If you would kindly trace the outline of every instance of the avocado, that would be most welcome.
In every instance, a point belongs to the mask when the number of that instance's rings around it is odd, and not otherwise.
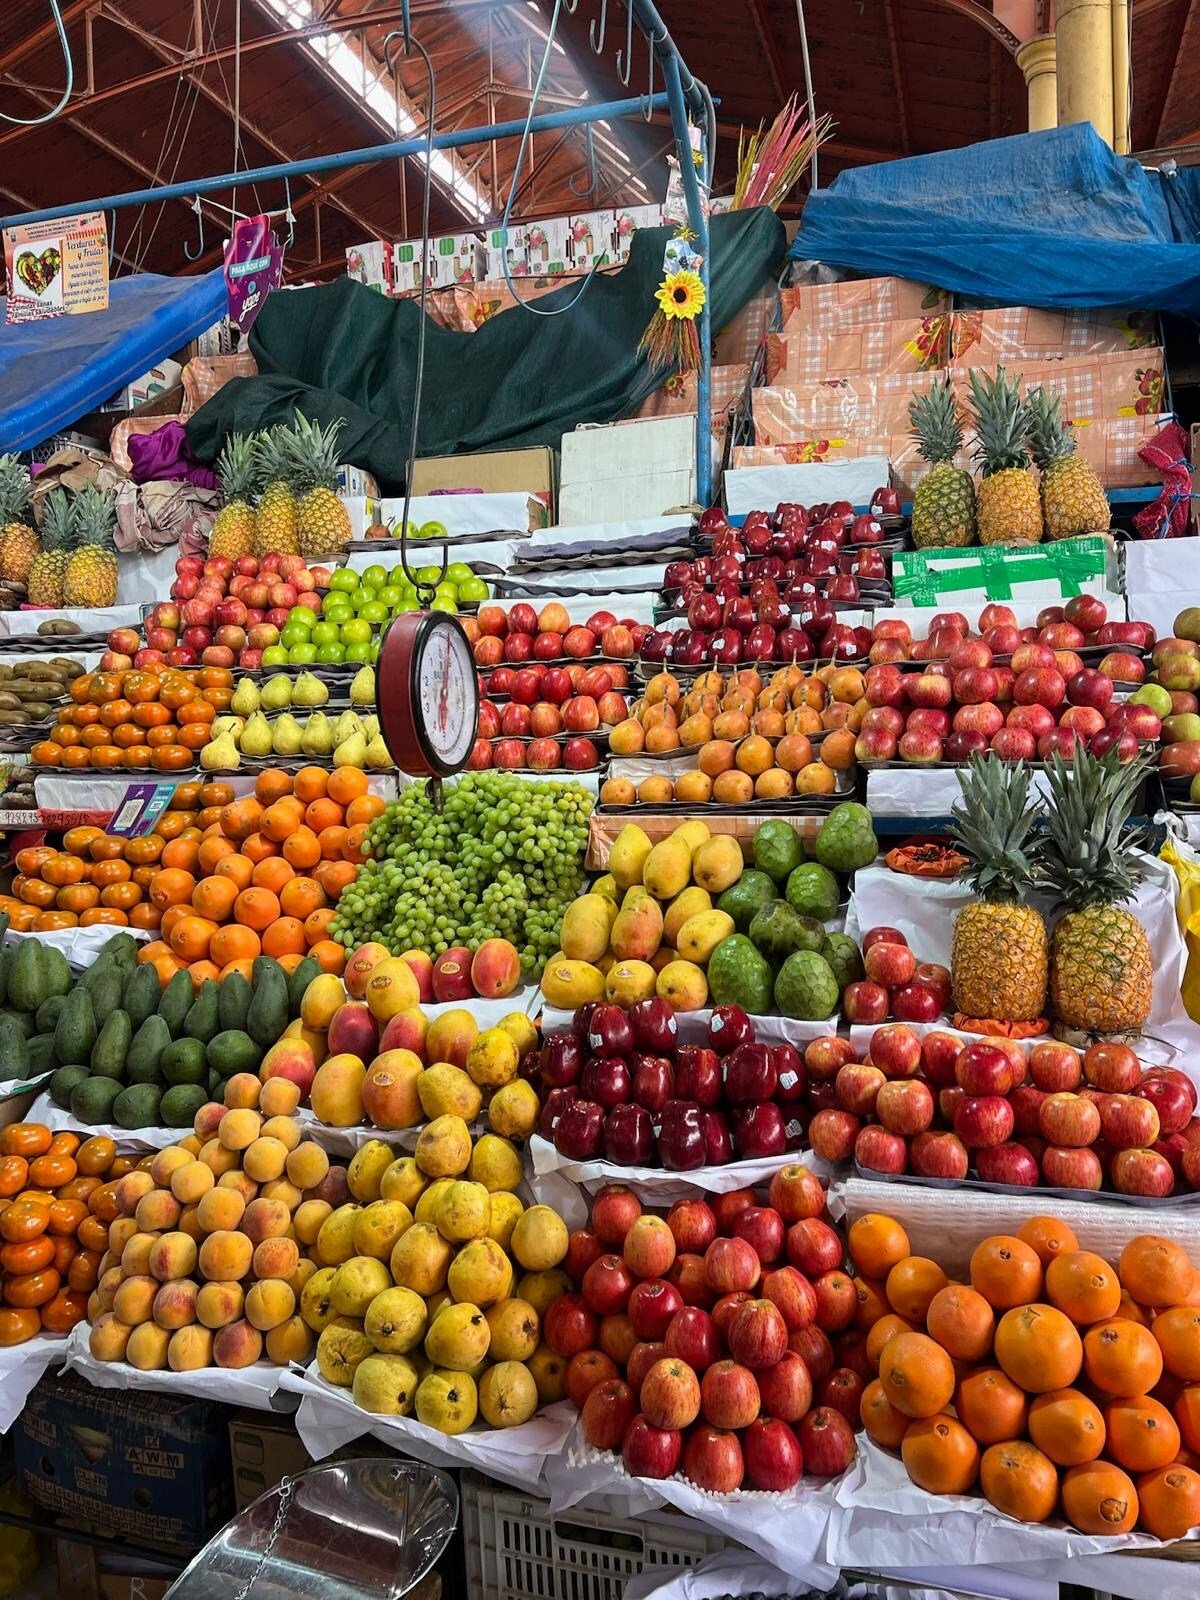
[[[758,912],[749,927],[749,938],[756,948],[777,966],[796,950],[819,950],[825,938],[824,926],[813,918],[800,915],[786,900],[773,899]]]
[[[16,957],[16,947],[12,945],[7,945],[0,948],[0,1005],[7,1004],[9,976]]]
[[[98,1033],[91,995],[81,985],[72,990],[66,997],[54,1029],[55,1052],[63,1065],[88,1064]]]
[[[747,936],[734,933],[719,943],[711,956],[707,973],[712,1005],[739,1004],[750,1014],[768,1014],[771,1009],[773,986],[772,967]]]
[[[28,1042],[22,1029],[11,1016],[0,1017],[0,1077],[6,1080],[25,1080],[30,1074],[31,1064],[28,1049]]]
[[[263,1054],[261,1047],[247,1033],[236,1030],[227,1030],[217,1034],[207,1045],[206,1054],[207,1063],[218,1072],[223,1080],[239,1072],[256,1072]]]
[[[93,1126],[107,1123],[111,1120],[114,1103],[122,1091],[122,1086],[116,1079],[90,1076],[75,1085],[70,1094],[70,1110],[72,1115],[85,1124]]]
[[[190,977],[186,970],[182,970],[173,976],[162,993],[156,1013],[166,1024],[171,1039],[182,1036],[187,1015],[193,1002],[194,993]]]
[[[135,1083],[119,1092],[112,1104],[112,1120],[118,1126],[128,1129],[137,1129],[157,1125],[162,1092],[156,1085],[148,1083]]]
[[[164,1049],[159,1060],[159,1069],[162,1077],[169,1086],[182,1086],[203,1085],[207,1078],[205,1042],[194,1038],[185,1038],[173,1042]],[[175,1124],[166,1123],[169,1127]]]
[[[36,1077],[55,1070],[59,1064],[54,1045],[54,1034],[49,1032],[35,1035],[26,1041],[26,1051],[29,1062],[29,1077]]]
[[[38,1032],[51,1030],[43,1030],[38,1027],[36,1021],[36,1013],[27,1013],[7,1006],[0,1009],[0,1020],[9,1020],[19,1032],[23,1038],[28,1039]],[[64,997],[54,997],[60,1000]]]
[[[109,940],[102,953],[111,960],[121,969],[127,972],[136,966],[140,945],[129,932],[118,932]]]
[[[196,1114],[207,1101],[207,1095],[203,1086],[195,1084],[177,1084],[166,1091],[162,1096],[157,1113],[162,1126],[176,1128],[191,1127]]]
[[[104,955],[83,976],[79,986],[90,995],[95,1018],[104,1018],[121,1005],[124,986],[124,973],[114,960]]]
[[[66,997],[56,995],[49,998],[40,1006],[34,1016],[35,1031],[41,1033],[53,1033],[59,1016],[65,1004]]]
[[[220,983],[214,979],[205,979],[202,984],[185,1019],[183,1034],[189,1039],[205,1044],[220,1031],[218,1008]]]
[[[115,1010],[105,1020],[91,1052],[90,1065],[93,1074],[118,1079],[123,1079],[133,1034],[132,1022],[124,1010]]]
[[[147,1019],[133,1036],[126,1057],[126,1077],[131,1085],[156,1083],[160,1076],[160,1062],[165,1049],[172,1041],[165,1018],[156,1015]]]
[[[717,902],[717,908],[732,917],[738,932],[747,933],[756,914],[770,901],[775,898],[777,891],[775,882],[766,872],[752,868],[743,871],[741,878],[721,895]]]
[[[90,1075],[86,1067],[73,1065],[60,1067],[53,1073],[48,1086],[48,1092],[53,1103],[62,1109],[69,1109],[72,1092],[78,1084],[88,1081]]]
[[[305,956],[288,979],[289,1012],[291,1020],[299,1017],[301,1004],[305,992],[311,982],[321,975],[323,970],[319,963],[311,956]]]
[[[231,1030],[244,1031],[253,992],[247,979],[240,972],[232,972],[221,979],[218,985],[218,1031]]]
[[[146,963],[136,967],[126,975],[122,1005],[134,1030],[138,1029],[147,1018],[156,1014],[162,995],[162,989],[157,972],[153,965]]]
[[[289,996],[287,976],[277,961],[270,957],[260,956],[255,959],[252,968],[253,997],[248,1011],[245,1032],[265,1050],[271,1047],[282,1035],[289,1021]]]

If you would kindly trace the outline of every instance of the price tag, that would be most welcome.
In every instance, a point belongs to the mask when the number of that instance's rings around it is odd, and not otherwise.
[[[171,783],[143,783],[130,786],[114,812],[107,828],[108,834],[130,838],[145,836],[152,831],[155,823],[169,805],[176,786]]]

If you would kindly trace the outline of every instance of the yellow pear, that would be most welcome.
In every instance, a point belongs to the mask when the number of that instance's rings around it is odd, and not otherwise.
[[[362,770],[367,765],[367,745],[361,733],[355,733],[337,746],[333,753],[333,763],[335,767],[354,767]]]
[[[305,671],[299,675],[293,687],[291,704],[303,707],[318,707],[326,704],[329,698],[329,690],[323,681],[311,672]]]
[[[261,712],[255,712],[244,725],[239,741],[239,746],[244,754],[256,757],[264,757],[272,754],[273,738],[273,728]]]
[[[276,674],[266,681],[259,694],[259,705],[264,710],[270,711],[286,709],[292,702],[292,683],[290,678],[283,674]]]
[[[200,755],[200,766],[205,771],[221,771],[236,770],[241,762],[237,746],[231,733],[225,732],[201,748]]]
[[[363,665],[356,674],[350,686],[350,700],[352,706],[368,706],[375,704],[375,676],[373,668],[369,665]]]
[[[259,709],[260,699],[259,691],[253,680],[247,677],[240,681],[230,703],[230,710],[238,716],[249,717]]]
[[[322,712],[317,712],[308,718],[304,725],[301,747],[304,754],[316,757],[329,755],[332,749],[332,728],[328,717]]]
[[[290,713],[286,713],[275,721],[272,728],[272,753],[281,756],[292,756],[300,753],[303,736],[301,725]]]

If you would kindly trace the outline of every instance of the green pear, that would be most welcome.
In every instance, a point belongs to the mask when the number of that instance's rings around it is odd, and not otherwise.
[[[332,726],[324,712],[317,712],[308,718],[304,725],[301,749],[307,756],[320,757],[328,756],[333,749]]]
[[[356,732],[336,747],[333,753],[333,762],[335,767],[351,766],[361,769],[366,767],[367,747],[361,732]]]
[[[272,754],[273,734],[272,726],[260,712],[256,712],[246,723],[238,742],[243,753],[250,756],[263,757]]]
[[[283,710],[291,704],[293,692],[292,680],[284,674],[276,674],[267,680],[260,693],[259,702],[262,709],[266,711]]]
[[[338,718],[334,727],[333,736],[335,745],[339,745],[356,735],[363,738],[365,744],[365,735],[363,725],[359,717],[352,711],[345,711]]]
[[[373,668],[369,665],[363,665],[355,675],[350,688],[350,698],[352,706],[366,706],[375,704],[375,676]]]
[[[256,685],[251,678],[243,678],[239,683],[230,703],[230,710],[239,717],[248,717],[260,709],[260,695]]]
[[[225,715],[215,719],[210,730],[210,740],[226,734],[231,735],[238,742],[246,724],[246,719],[240,716]]]
[[[328,688],[320,679],[310,672],[305,671],[300,674],[293,687],[291,702],[294,706],[307,707],[318,707],[327,703],[329,696]]]
[[[387,746],[380,734],[376,733],[368,744],[366,749],[365,764],[368,768],[375,769],[391,768],[394,764]]]
[[[379,720],[376,715],[370,715],[362,719],[362,723],[364,736],[369,743],[380,735],[381,730]]]
[[[200,767],[206,771],[227,771],[237,769],[241,763],[237,746],[231,734],[225,733],[213,739],[200,750]]]
[[[293,756],[300,753],[303,735],[301,726],[297,720],[289,714],[285,714],[274,722],[272,729],[272,752],[280,756]]]

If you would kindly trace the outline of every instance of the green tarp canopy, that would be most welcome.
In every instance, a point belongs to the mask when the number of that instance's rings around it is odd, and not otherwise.
[[[427,322],[418,452],[421,457],[533,446],[559,447],[562,434],[585,422],[608,422],[633,413],[667,375],[651,373],[636,349],[651,315],[670,229],[636,232],[628,263],[618,273],[596,273],[579,302],[561,315],[535,315],[520,307],[508,308],[468,335]],[[391,300],[345,277],[327,286],[277,292],[268,298],[249,338],[260,375],[228,382],[186,425],[192,449],[203,462],[214,462],[228,432],[253,432],[289,420],[295,410],[323,423],[342,416],[340,458],[373,472],[385,493],[403,492],[421,312],[417,300]],[[713,217],[711,229],[712,328],[727,324],[783,260],[784,227],[770,210],[758,209]],[[569,304],[580,288],[575,281],[535,302],[541,313]]]

